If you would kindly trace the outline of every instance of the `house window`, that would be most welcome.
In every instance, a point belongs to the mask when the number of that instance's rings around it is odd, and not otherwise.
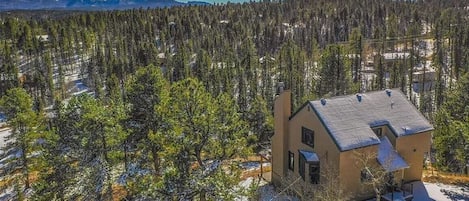
[[[298,171],[303,180],[305,180],[305,160],[303,156],[300,156],[299,159]]]
[[[294,153],[293,153],[289,151],[289,155],[288,168],[293,171],[294,169]]]
[[[386,173],[386,174],[384,178],[387,185],[392,185],[396,184],[394,182],[394,176],[393,172],[390,172]]]
[[[314,148],[314,131],[311,130],[307,128],[303,127],[302,128],[302,141],[303,143],[308,145]]]
[[[298,170],[300,175],[304,181],[306,181],[305,176],[305,172],[306,168],[308,168],[310,181],[312,184],[317,184],[319,183],[320,175],[320,163],[318,155],[314,152],[303,150],[299,150],[299,166],[298,164],[299,169]]]
[[[370,169],[364,168],[366,169],[362,169],[360,174],[361,174],[360,180],[362,181],[360,182],[367,182],[371,180],[372,178],[372,176],[369,170]]]
[[[319,184],[320,174],[320,167],[319,163],[312,163],[314,164],[309,164],[309,170],[310,178],[310,182],[313,184]]]
[[[374,128],[373,130],[375,134],[379,137],[382,137],[382,128]]]

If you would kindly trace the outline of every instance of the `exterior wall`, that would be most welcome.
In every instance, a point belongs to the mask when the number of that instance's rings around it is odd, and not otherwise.
[[[272,138],[272,181],[275,185],[279,185],[281,180],[285,175],[287,169],[288,155],[288,151],[287,147],[288,141],[288,124],[289,118],[291,114],[291,92],[288,90],[284,90],[280,95],[276,97],[274,105],[274,134]]]
[[[431,132],[426,132],[422,133],[399,137],[396,140],[396,151],[403,157],[405,161],[409,164],[410,168],[404,170],[404,182],[412,181],[417,180],[421,180],[422,176],[424,157],[425,153],[429,153],[430,149],[431,141]]]
[[[395,149],[396,143],[396,137],[393,132],[389,127],[390,126],[383,126],[383,133],[386,135],[393,146]]]
[[[299,176],[299,150],[313,151],[318,155],[320,162],[320,168],[321,176],[327,170],[336,170],[335,174],[337,174],[339,161],[339,155],[340,153],[336,145],[331,138],[310,105],[306,105],[289,121],[289,137],[288,148],[286,152],[290,151],[294,153],[294,169],[293,171],[295,176]],[[304,127],[314,131],[314,148],[306,144],[302,143],[302,127]],[[306,168],[305,173],[305,181],[309,183],[310,182],[309,173],[309,168]],[[324,178],[320,177],[320,182],[324,181]]]
[[[373,164],[368,165],[378,165],[376,158],[376,154],[378,149],[378,145],[370,146],[343,152],[340,153],[340,172],[339,176],[341,185],[346,195],[350,196],[354,200],[360,200],[373,197],[374,196],[374,192],[372,188],[363,184],[361,181],[361,171],[364,167],[364,165],[359,163],[356,157],[366,156],[370,156],[369,162]]]

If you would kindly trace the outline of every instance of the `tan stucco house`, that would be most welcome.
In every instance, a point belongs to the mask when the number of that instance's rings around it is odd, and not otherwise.
[[[405,183],[421,179],[425,155],[430,152],[432,126],[422,114],[407,100],[405,95],[398,89],[378,91],[352,95],[336,97],[307,102],[295,112],[291,113],[291,91],[279,88],[279,92],[275,100],[274,108],[275,130],[272,139],[272,181],[274,185],[285,188],[284,180],[289,176],[302,178],[302,182],[314,188],[322,183],[325,179],[322,173],[326,170],[331,169],[337,170],[338,186],[354,200],[368,199],[374,196],[373,190],[365,185],[363,176],[368,176],[363,173],[365,166],[357,162],[357,158],[361,153],[370,155],[374,157],[374,162],[385,171],[393,175],[392,179],[397,186]]]

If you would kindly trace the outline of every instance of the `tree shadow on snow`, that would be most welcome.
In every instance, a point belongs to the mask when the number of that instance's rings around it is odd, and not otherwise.
[[[465,200],[469,201],[469,197],[466,195],[456,192],[449,190],[443,189],[439,190],[450,199],[453,201],[456,201]]]

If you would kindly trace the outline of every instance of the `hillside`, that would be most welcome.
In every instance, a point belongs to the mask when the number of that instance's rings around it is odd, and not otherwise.
[[[468,101],[469,97],[469,12],[466,1],[454,0],[397,1],[393,0],[346,0],[342,1],[316,0],[314,4],[307,0],[281,1],[203,6],[180,6],[108,11],[28,10],[0,12],[0,110],[7,126],[16,132],[4,133],[8,139],[15,139],[5,145],[0,166],[0,183],[3,190],[35,200],[112,200],[114,189],[120,189],[128,200],[156,200],[233,199],[241,194],[248,196],[252,191],[236,188],[243,176],[241,164],[244,158],[269,149],[273,130],[272,109],[278,82],[283,82],[293,95],[291,106],[294,111],[308,101],[391,88],[401,91],[434,126],[432,153],[427,157],[438,170],[461,173],[467,170],[469,135]],[[48,1],[51,5],[75,8],[82,6],[101,7],[159,4],[155,1],[59,1]],[[2,6],[11,6],[17,2],[38,7],[37,1],[6,1]]]
[[[118,10],[126,9],[139,8],[151,8],[166,7],[188,5],[209,5],[208,3],[193,1],[195,2],[182,3],[175,0],[42,0],[38,1],[32,0],[5,0],[0,3],[0,11],[21,10],[39,10],[43,9],[52,10],[111,10],[119,9]]]

